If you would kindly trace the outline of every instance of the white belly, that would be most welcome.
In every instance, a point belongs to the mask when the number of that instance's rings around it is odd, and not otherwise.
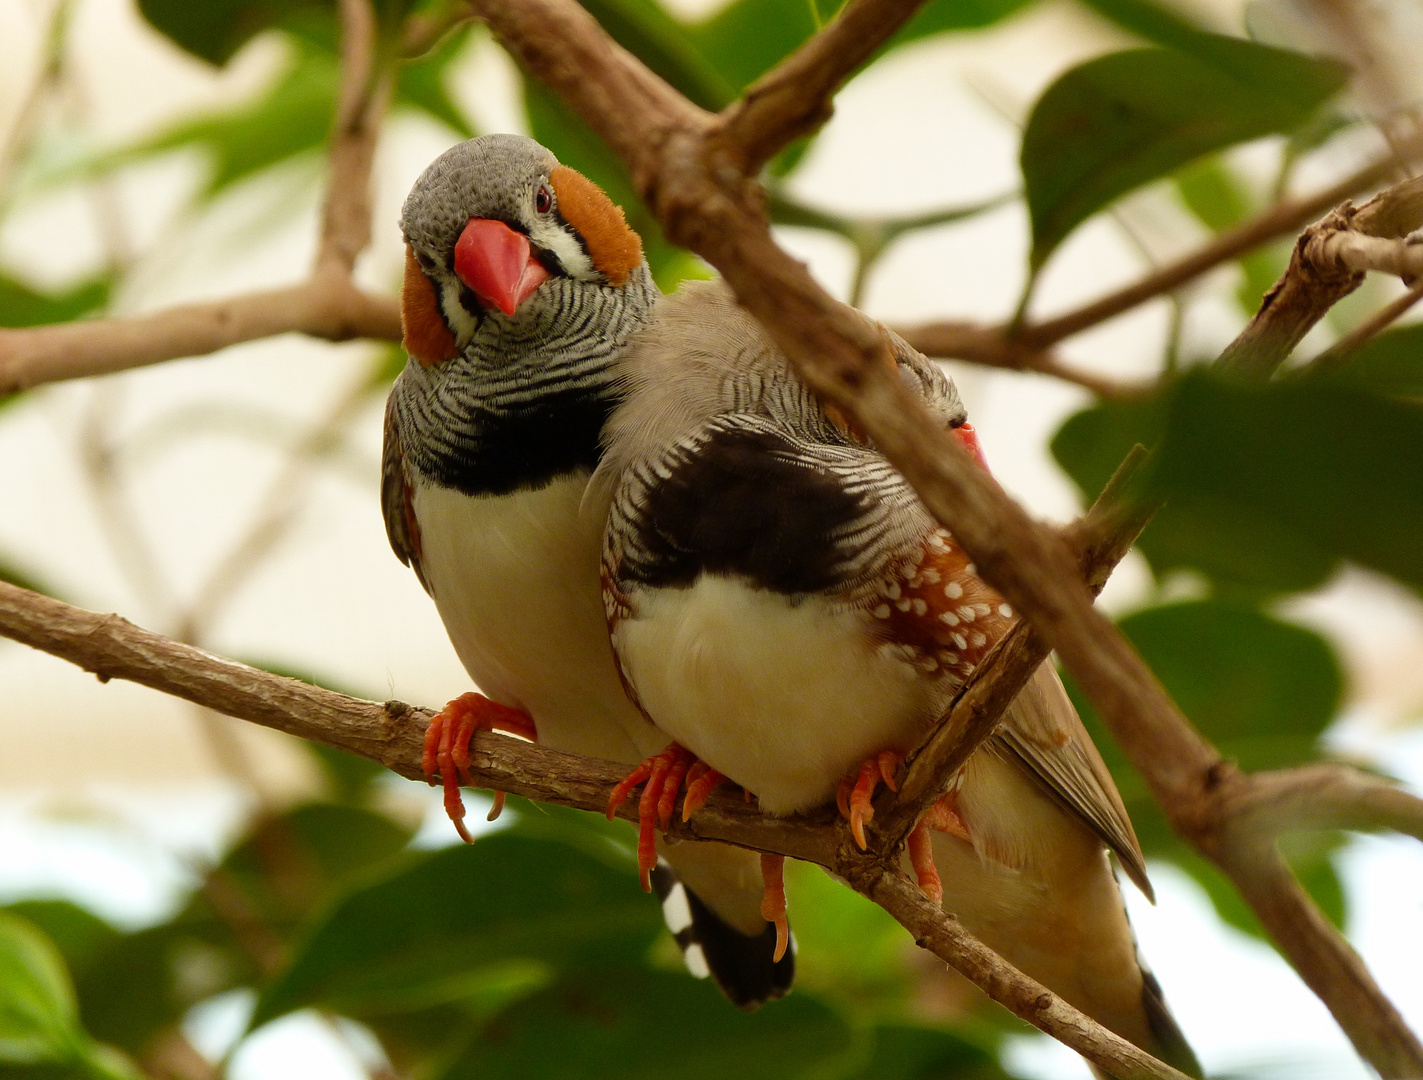
[[[541,489],[501,496],[473,497],[435,486],[417,486],[412,503],[421,530],[421,566],[457,655],[482,693],[501,703],[523,709],[534,718],[540,743],[565,752],[632,763],[663,748],[669,740],[650,726],[627,699],[618,678],[609,643],[599,584],[599,556],[602,522],[594,515],[579,516],[579,506],[589,474],[579,473]]]
[[[909,749],[933,714],[940,695],[932,681],[907,662],[866,640],[859,615],[810,600],[794,605],[785,598],[726,577],[704,576],[688,589],[645,590],[636,594],[637,614],[618,627],[618,653],[644,707],[659,727],[711,765],[758,796],[762,808],[777,814],[806,809],[830,799],[840,778],[856,769],[865,758],[886,748]]]

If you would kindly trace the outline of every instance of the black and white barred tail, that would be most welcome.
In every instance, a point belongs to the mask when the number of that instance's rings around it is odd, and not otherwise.
[[[741,1009],[751,1011],[768,1001],[784,996],[793,984],[796,946],[793,934],[787,952],[779,962],[772,960],[777,938],[774,925],[767,923],[764,931],[756,935],[743,934],[718,917],[700,898],[683,884],[663,860],[651,872],[652,886],[661,903],[665,921],[681,951],[688,970],[698,978],[712,977],[728,998]]]

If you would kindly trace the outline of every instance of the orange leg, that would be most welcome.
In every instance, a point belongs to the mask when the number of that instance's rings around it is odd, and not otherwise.
[[[765,920],[774,924],[776,928],[776,945],[772,962],[780,962],[788,947],[788,931],[787,910],[783,876],[785,856],[762,853],[761,858],[761,867],[763,879],[763,897],[761,913]]]
[[[619,808],[640,784],[644,785],[639,801],[639,826],[638,861],[644,891],[651,891],[650,872],[656,863],[655,826],[667,829],[675,804],[677,794],[686,779],[688,792],[684,802],[683,821],[704,804],[710,793],[725,777],[707,767],[679,744],[672,743],[664,751],[647,759],[613,789],[606,813],[611,821]]]
[[[492,701],[478,693],[466,693],[451,701],[431,719],[425,738],[422,765],[427,781],[434,786],[437,772],[443,783],[445,810],[461,838],[467,843],[474,842],[463,823],[465,809],[459,790],[461,781],[470,782],[470,741],[478,730],[506,731],[536,742],[535,723],[527,713]],[[488,820],[496,818],[504,806],[504,793],[496,791]]]
[[[905,756],[901,751],[885,750],[863,762],[857,776],[842,779],[837,791],[837,805],[842,815],[849,821],[853,837],[862,851],[867,847],[864,828],[874,817],[872,801],[876,789],[881,781],[893,791],[898,791],[894,774]]]
[[[942,903],[943,894],[942,882],[934,861],[928,824],[921,820],[908,837],[907,846],[911,863],[922,891],[936,904]]]

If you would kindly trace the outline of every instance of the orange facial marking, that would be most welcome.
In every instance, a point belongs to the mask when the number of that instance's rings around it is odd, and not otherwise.
[[[582,236],[596,269],[616,285],[624,284],[632,272],[642,261],[642,247],[640,237],[627,225],[622,209],[614,204],[598,185],[569,167],[559,165],[551,170],[550,181],[557,196],[559,210],[564,218]]]
[[[401,315],[403,334],[403,348],[423,366],[429,367],[453,358],[458,354],[458,347],[440,312],[438,298],[434,287],[419,265],[411,246],[407,243],[407,252],[401,299]]]

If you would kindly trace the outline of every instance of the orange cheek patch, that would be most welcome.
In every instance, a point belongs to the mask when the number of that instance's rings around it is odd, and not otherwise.
[[[550,181],[557,196],[559,210],[564,218],[583,238],[596,269],[616,285],[623,285],[631,273],[642,261],[642,247],[640,237],[627,225],[622,209],[611,202],[600,187],[573,169],[559,165],[550,172]]]
[[[412,249],[408,243],[401,299],[401,313],[404,349],[423,366],[429,367],[453,358],[458,354],[457,345],[440,312],[438,298],[433,284],[421,269]]]

